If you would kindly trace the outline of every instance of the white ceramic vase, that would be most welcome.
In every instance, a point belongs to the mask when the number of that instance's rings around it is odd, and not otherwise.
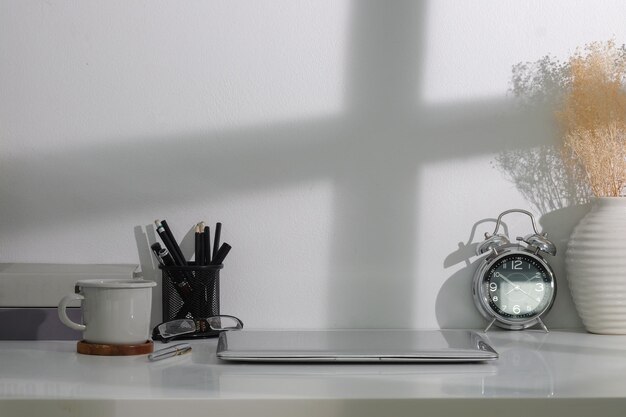
[[[566,255],[566,272],[574,303],[587,331],[600,334],[626,334],[626,197],[603,197],[595,199],[591,210],[576,226],[570,238]]]

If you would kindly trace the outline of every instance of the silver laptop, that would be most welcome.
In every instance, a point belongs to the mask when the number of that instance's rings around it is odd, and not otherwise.
[[[476,332],[463,330],[364,330],[353,330],[253,331],[248,330],[221,332],[218,343],[217,357],[227,361],[281,362],[476,362],[494,360],[498,358],[497,352]]]

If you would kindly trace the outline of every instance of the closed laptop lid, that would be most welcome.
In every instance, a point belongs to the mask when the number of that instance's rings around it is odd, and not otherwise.
[[[348,362],[468,362],[494,360],[498,358],[496,351],[476,332],[465,330],[415,330],[360,329],[356,330],[248,330],[224,332],[220,334],[217,351],[218,359],[235,361],[269,361],[306,362],[312,361],[327,362],[335,361]]]

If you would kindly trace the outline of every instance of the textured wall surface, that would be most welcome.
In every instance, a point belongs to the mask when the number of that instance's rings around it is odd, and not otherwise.
[[[550,109],[539,99],[522,105],[511,91],[514,65],[550,55],[562,60],[584,43],[612,38],[621,45],[626,37],[626,3],[617,1],[475,1],[471,2],[279,1],[234,2],[222,1],[4,1],[0,2],[0,256],[1,262],[140,263],[147,278],[159,278],[147,247],[156,238],[151,223],[155,218],[166,218],[188,254],[192,253],[191,226],[201,220],[224,223],[222,238],[233,246],[222,275],[222,312],[240,316],[250,328],[301,327],[481,327],[485,325],[471,302],[470,283],[475,266],[474,247],[501,211],[515,207],[532,210],[555,241],[560,252],[554,262],[560,285],[557,302],[546,322],[553,327],[580,326],[564,277],[563,252],[572,227],[586,211],[547,186],[551,171],[548,149],[556,137]],[[513,238],[529,232],[525,219],[512,218],[507,224]]]

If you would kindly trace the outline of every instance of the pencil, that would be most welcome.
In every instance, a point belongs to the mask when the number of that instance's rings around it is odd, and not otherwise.
[[[210,229],[207,225],[204,228],[204,265],[210,265],[211,263],[211,258]]]
[[[222,225],[219,221],[218,223],[216,223],[214,239],[213,252],[212,258],[215,259],[217,255],[218,251],[220,247],[220,238]]]
[[[195,243],[194,247],[195,251],[195,262],[196,266],[198,266],[202,265],[202,261],[201,240],[200,228],[199,224],[196,224],[195,229]]]

